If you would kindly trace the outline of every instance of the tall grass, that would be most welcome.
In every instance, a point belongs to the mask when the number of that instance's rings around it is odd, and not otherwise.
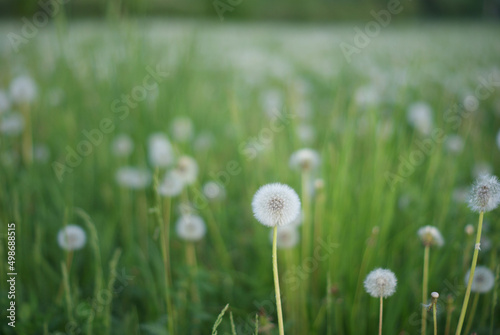
[[[5,37],[0,42],[0,89],[6,89],[11,79],[20,73],[29,73],[38,84],[38,98],[29,108],[34,144],[46,144],[52,154],[47,162],[22,163],[22,137],[2,137],[0,144],[0,221],[16,223],[18,334],[68,332],[68,325],[76,325],[75,331],[97,334],[163,333],[174,316],[176,334],[207,333],[224,306],[230,303],[236,334],[256,333],[256,326],[272,335],[277,330],[268,229],[255,223],[250,206],[252,196],[260,185],[279,180],[300,191],[302,177],[287,166],[290,154],[306,145],[319,151],[323,161],[316,177],[324,179],[324,190],[311,196],[307,224],[310,241],[303,241],[310,257],[280,257],[280,277],[283,294],[285,333],[332,334],[373,334],[378,326],[379,302],[363,293],[363,278],[375,267],[391,268],[398,277],[398,289],[384,309],[384,334],[420,333],[423,250],[415,232],[427,223],[438,227],[447,243],[433,254],[429,262],[429,289],[460,304],[465,293],[463,257],[468,240],[463,228],[477,219],[458,198],[458,189],[470,186],[476,162],[487,162],[498,176],[500,160],[495,140],[500,125],[498,85],[490,84],[476,112],[464,113],[458,105],[492,75],[498,84],[500,52],[498,27],[488,24],[390,25],[347,64],[338,45],[354,38],[351,25],[307,26],[197,23],[180,21],[122,21],[113,26],[103,22],[70,22],[58,38],[54,27],[43,29],[17,53],[10,52]],[[214,145],[202,152],[192,143],[174,143],[178,152],[196,157],[200,168],[198,185],[217,177],[226,183],[226,199],[217,203],[203,200],[201,186],[190,189],[189,198],[201,216],[210,222],[207,237],[196,245],[196,275],[185,261],[185,246],[170,224],[168,233],[158,231],[158,222],[150,210],[157,205],[152,185],[142,190],[128,190],[115,182],[117,168],[128,165],[150,168],[147,161],[147,138],[158,130],[170,135],[170,121],[181,114],[191,117],[198,135],[206,130],[214,136]],[[51,167],[53,161],[64,162],[68,147],[75,149],[85,137],[81,131],[98,128],[103,117],[111,119],[115,128],[60,182]],[[407,123],[406,113],[410,103],[424,100],[433,110],[433,127],[448,135],[459,134],[464,141],[463,151],[455,154],[446,149],[446,142],[419,133]],[[169,73],[145,99],[137,103],[123,120],[113,110],[113,101],[131,92],[156,66]],[[55,238],[69,208],[67,222],[79,224],[86,229],[90,244],[74,254],[69,270]],[[492,248],[481,250],[478,263],[494,269],[498,266],[500,233],[498,210],[487,214],[484,233],[492,242]],[[471,327],[474,332],[500,331],[493,293],[482,296]],[[273,131],[262,107],[263,95],[273,90],[282,96],[280,127]],[[387,179],[387,172],[397,174],[402,162],[421,149],[422,143],[431,143],[418,164],[394,186]],[[136,144],[132,156],[118,160],[111,151],[111,142],[118,133],[130,134]],[[102,265],[112,263],[119,276],[109,276],[107,289],[115,288],[110,305],[91,304],[105,287]],[[313,112],[307,123],[313,126],[315,138],[308,142],[296,135],[304,121],[296,114],[304,101]],[[170,261],[172,314],[166,309],[165,250]],[[169,215],[173,223],[178,218],[181,199],[171,198]],[[358,95],[362,86],[376,93],[374,102],[363,102]],[[230,318],[225,317],[216,329],[220,334],[233,332]],[[19,25],[7,22],[0,24],[1,35],[21,29]],[[184,296],[194,286],[202,304],[192,303]],[[66,300],[55,303],[61,281],[64,285]],[[0,301],[5,306],[8,287],[2,279]],[[437,323],[446,325],[446,314],[438,310]],[[4,321],[0,326],[2,334],[14,334]],[[457,312],[451,313],[451,332],[458,319]],[[1,239],[0,256],[6,256],[5,239]],[[163,236],[169,236],[168,248],[162,248]],[[235,173],[228,173],[228,163],[236,164]],[[2,259],[0,277],[7,272]],[[287,317],[288,310],[302,318]],[[287,306],[289,300],[299,307]]]

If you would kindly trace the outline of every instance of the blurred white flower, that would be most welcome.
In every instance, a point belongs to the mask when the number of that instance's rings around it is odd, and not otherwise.
[[[206,233],[206,227],[204,222],[202,218],[196,215],[182,215],[178,220],[176,224],[176,230],[179,237],[185,240],[190,241],[197,241],[203,238]]]
[[[418,231],[418,235],[424,245],[440,247],[444,245],[444,240],[440,232],[437,228],[433,226],[427,225],[428,226],[421,227]]]
[[[427,103],[423,102],[418,102],[411,105],[410,106],[407,113],[407,117],[409,124],[422,134],[425,135],[429,135],[432,129],[433,124],[432,117],[432,111],[430,107]]]
[[[49,160],[50,156],[50,152],[49,147],[43,144],[38,144],[34,146],[33,150],[33,154],[34,160],[40,163],[45,163]]]
[[[205,197],[211,200],[219,200],[224,199],[226,194],[225,189],[223,185],[214,181],[210,181],[206,183],[205,183],[203,187],[203,193]]]
[[[13,79],[10,85],[10,93],[11,99],[15,102],[19,103],[32,102],[36,98],[37,94],[37,87],[33,79],[27,75],[23,75]]]
[[[450,135],[446,137],[445,142],[445,146],[448,151],[452,153],[456,153],[457,154],[462,152],[464,147],[464,141],[461,136],[457,135]]]
[[[378,90],[375,86],[371,85],[367,86],[365,86],[359,87],[356,91],[355,96],[355,100],[357,104],[361,106],[374,105],[378,104],[380,101],[380,94]]]
[[[190,118],[186,117],[177,117],[172,121],[171,128],[171,132],[172,136],[176,141],[181,142],[186,142],[193,138],[194,132],[194,127],[192,122]]]
[[[493,272],[488,268],[484,266],[477,266],[475,270],[472,284],[471,291],[479,293],[486,293],[490,291],[493,287],[495,282],[495,278]],[[470,275],[470,269],[465,276],[465,282],[467,285]]]
[[[6,136],[15,136],[21,134],[24,128],[24,117],[19,113],[10,113],[3,116],[0,121],[0,133]]]
[[[194,142],[194,149],[197,151],[205,151],[209,149],[213,146],[215,142],[215,138],[213,134],[209,132],[204,132],[199,134],[196,138]]]
[[[86,234],[84,230],[80,226],[72,224],[69,224],[60,230],[57,237],[58,243],[61,248],[69,251],[76,250],[83,248],[86,242]]]
[[[164,134],[160,133],[157,133],[150,135],[148,145],[149,160],[153,167],[166,167],[172,164],[174,160],[174,152],[170,142]]]
[[[151,179],[151,175],[148,170],[127,166],[126,167],[122,167],[117,171],[116,176],[116,180],[119,185],[132,189],[140,189],[144,188],[149,185]]]
[[[6,92],[2,90],[0,90],[0,114],[5,112],[9,110],[11,106],[11,104],[8,96]]]
[[[193,184],[196,180],[198,173],[198,165],[195,159],[191,157],[187,156],[181,156],[178,160],[175,170],[176,170],[183,183],[189,185]]]
[[[163,196],[169,197],[173,197],[179,195],[182,191],[184,187],[184,183],[182,177],[180,176],[178,171],[174,169],[167,172],[164,177],[160,183],[158,190],[159,194]]]
[[[472,112],[476,111],[478,109],[479,105],[479,100],[473,95],[468,95],[464,98],[463,103],[464,107],[467,111]]]
[[[126,134],[120,134],[113,139],[112,146],[112,154],[118,157],[128,157],[132,152],[134,148],[134,143],[130,136]]]
[[[315,170],[320,164],[320,157],[317,151],[307,148],[298,150],[291,155],[289,165],[294,169],[305,171]]]
[[[316,138],[316,131],[314,127],[309,124],[301,123],[296,128],[296,133],[301,142],[305,144],[309,144],[313,143]]]
[[[278,227],[277,232],[277,248],[287,249],[295,247],[298,244],[300,235],[297,226],[293,225],[289,225],[283,226]],[[272,244],[274,231],[272,228],[269,233],[270,240]]]
[[[269,89],[261,93],[260,99],[261,105],[264,111],[265,115],[271,118],[276,117],[280,112],[283,106],[283,98],[281,92],[277,90],[273,89]]]

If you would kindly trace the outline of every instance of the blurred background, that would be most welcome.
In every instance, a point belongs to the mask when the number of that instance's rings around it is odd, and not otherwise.
[[[65,10],[70,17],[101,17],[107,15],[115,15],[160,16],[165,15],[181,17],[199,17],[212,18],[217,17],[216,5],[223,9],[227,5],[229,19],[262,20],[290,20],[313,21],[348,20],[359,20],[370,18],[370,9],[384,8],[388,1],[372,0],[314,0],[310,1],[292,0],[274,0],[270,1],[260,0],[253,1],[243,0],[171,0],[167,1],[155,0],[142,1],[138,0],[112,0],[108,1],[92,0],[73,0],[66,3]],[[500,15],[500,0],[421,0],[419,1],[405,1],[405,10],[399,17],[461,18],[489,18],[498,19]],[[38,10],[40,2],[29,0],[16,1],[0,0],[0,17],[31,15]],[[231,10],[235,5],[239,6],[237,11]]]

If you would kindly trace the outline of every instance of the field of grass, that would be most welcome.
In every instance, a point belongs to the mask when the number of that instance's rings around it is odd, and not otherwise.
[[[478,215],[467,207],[465,196],[476,176],[484,172],[499,174],[500,159],[497,135],[500,128],[500,37],[497,25],[482,23],[427,23],[395,24],[384,27],[347,61],[340,45],[356,45],[356,27],[364,31],[365,22],[337,25],[250,24],[161,20],[116,22],[94,21],[59,22],[39,30],[13,50],[7,34],[21,34],[22,22],[0,23],[0,89],[11,101],[0,109],[0,219],[0,297],[2,334],[172,334],[208,334],[222,309],[229,303],[217,333],[232,334],[231,317],[237,334],[254,334],[256,314],[261,334],[278,334],[272,268],[270,230],[253,217],[251,203],[255,191],[264,184],[281,181],[295,189],[306,206],[297,247],[277,250],[286,334],[375,334],[378,328],[379,301],[366,293],[362,283],[369,272],[378,267],[391,269],[399,279],[396,293],[384,301],[384,334],[421,334],[423,247],[416,231],[424,225],[437,226],[445,240],[443,247],[430,249],[429,292],[440,292],[437,317],[439,334],[444,334],[448,309],[452,307],[450,335],[455,330],[465,291],[464,277],[471,264],[475,234],[466,234],[465,225],[477,225]],[[497,298],[500,248],[500,214],[498,210],[486,213],[479,263],[497,273],[497,286],[480,297],[471,330],[481,334],[500,334],[500,309]],[[151,161],[151,135],[162,133],[170,139],[176,157],[193,156],[198,166],[196,181],[172,198],[156,196],[154,183],[173,167],[156,168]],[[16,250],[16,324],[11,328],[5,315],[8,305],[7,223],[15,222]],[[198,242],[186,242],[177,235],[176,222],[185,213],[197,214],[206,222],[207,234]],[[322,158],[319,167],[306,178],[289,166],[290,155],[302,148],[314,148]],[[88,238],[83,249],[67,252],[58,245],[58,231],[69,223],[83,227]],[[32,101],[13,102],[12,83],[22,75],[36,82],[36,96]],[[223,185],[224,195],[212,200],[202,189],[211,180]],[[126,134],[134,143],[131,153],[116,148],[116,140]],[[137,181],[124,170],[128,166],[143,172]],[[428,313],[428,334],[432,333],[432,313]],[[167,237],[165,247],[162,254],[162,237]]]

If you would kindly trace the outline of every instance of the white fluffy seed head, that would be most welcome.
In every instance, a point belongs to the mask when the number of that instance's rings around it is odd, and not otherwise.
[[[424,245],[440,247],[444,245],[444,240],[440,232],[436,227],[428,225],[428,226],[421,227],[418,231],[418,235]]]
[[[7,136],[16,136],[22,133],[25,124],[23,115],[19,113],[9,113],[2,116],[0,123],[0,134]]]
[[[175,170],[177,171],[178,175],[185,184],[189,185],[193,184],[196,180],[198,173],[198,165],[195,159],[191,157],[187,156],[181,156],[178,160]]]
[[[397,280],[395,274],[391,271],[387,269],[377,268],[368,274],[364,282],[364,286],[367,292],[373,297],[383,297],[385,298],[394,294],[396,290]]]
[[[187,142],[192,138],[194,133],[194,129],[193,124],[190,118],[186,117],[177,117],[172,121],[171,128],[171,133],[175,141],[182,142]]]
[[[301,207],[300,199],[295,191],[287,185],[279,183],[273,183],[262,186],[254,195],[252,203],[253,212],[256,219],[262,224],[269,227],[282,226],[289,224],[299,215]]]
[[[180,217],[177,222],[176,227],[176,231],[179,237],[187,241],[197,241],[203,238],[206,232],[206,226],[202,218],[196,215],[191,214],[187,214]]]
[[[178,171],[174,169],[167,172],[161,182],[158,188],[158,193],[163,196],[168,197],[173,197],[179,195],[182,191],[184,187],[184,183],[181,176],[179,175]]]
[[[471,224],[467,224],[464,229],[466,234],[470,236],[474,233],[475,229],[473,225]]]
[[[291,225],[286,226],[278,227],[277,234],[277,248],[287,249],[295,247],[299,241],[299,232],[297,226]],[[270,240],[272,244],[274,231],[273,228],[270,232]]]
[[[468,202],[471,209],[476,212],[486,212],[490,211],[494,209],[499,205],[500,201],[500,184],[496,176],[484,175],[479,177],[473,185],[469,196]]]
[[[432,111],[430,107],[427,103],[423,102],[418,102],[411,105],[408,110],[407,115],[408,120],[409,124],[422,134],[427,135],[431,133],[433,123],[432,118]]]
[[[174,152],[170,142],[164,134],[160,133],[156,133],[149,136],[148,147],[148,151],[150,163],[155,167],[164,167],[168,166],[172,164],[174,160]]]
[[[433,292],[432,291],[431,296],[433,299],[438,299],[439,297],[439,293],[437,292]]]
[[[134,144],[132,139],[128,135],[124,134],[121,134],[114,138],[114,139],[112,143],[112,152],[114,156],[121,157],[128,157],[132,152],[134,148]]]
[[[224,186],[220,183],[214,181],[210,181],[206,183],[205,183],[203,187],[203,193],[208,199],[213,200],[219,200],[224,199],[226,194]]]
[[[86,242],[86,234],[84,230],[80,226],[72,224],[69,224],[59,231],[57,238],[58,239],[58,243],[61,248],[69,251],[73,250],[77,250],[83,248]]]
[[[11,98],[14,102],[21,103],[27,103],[31,102],[36,98],[37,94],[37,87],[33,79],[25,74],[21,76],[17,77],[11,82],[10,87],[10,92]]]
[[[488,268],[484,266],[477,266],[474,273],[474,276],[471,288],[471,291],[479,293],[486,293],[490,291],[493,287],[495,282],[495,278],[493,272]],[[465,276],[465,282],[467,285],[470,275],[470,269]]]
[[[151,179],[151,175],[148,170],[127,166],[126,167],[122,167],[117,171],[116,176],[116,180],[119,185],[132,189],[140,189],[144,188],[149,185]]]
[[[297,151],[291,155],[290,160],[290,166],[295,169],[300,169],[298,170],[306,171],[313,170],[319,166],[320,162],[320,156],[314,149],[305,148]]]

